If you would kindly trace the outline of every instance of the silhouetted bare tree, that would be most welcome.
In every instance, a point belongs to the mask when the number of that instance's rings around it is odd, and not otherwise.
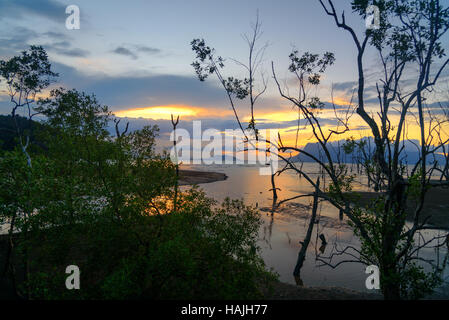
[[[446,245],[447,234],[424,238],[423,231],[436,228],[428,224],[430,217],[423,212],[426,194],[430,188],[445,185],[447,181],[433,179],[434,173],[439,170],[443,175],[447,168],[439,169],[434,155],[442,150],[445,155],[448,141],[443,129],[447,122],[447,114],[440,115],[425,107],[427,97],[441,78],[448,62],[440,40],[449,28],[449,8],[443,7],[439,1],[431,0],[408,1],[402,0],[375,0],[380,12],[380,24],[377,28],[367,29],[362,36],[347,24],[344,12],[338,13],[332,0],[320,1],[325,13],[334,19],[337,27],[347,32],[353,40],[357,55],[355,66],[358,73],[355,101],[342,110],[333,104],[335,128],[325,129],[317,116],[325,107],[318,97],[310,96],[306,87],[319,85],[321,75],[334,61],[333,53],[326,52],[322,57],[307,52],[300,56],[296,50],[291,53],[289,70],[296,77],[298,93],[295,97],[279,82],[272,62],[272,73],[280,95],[297,107],[299,117],[305,120],[320,148],[323,157],[319,158],[298,146],[285,146],[280,135],[277,142],[269,141],[276,153],[287,164],[280,171],[293,170],[310,183],[318,197],[330,203],[346,216],[355,233],[361,239],[361,249],[349,246],[319,260],[333,267],[345,262],[358,262],[378,265],[381,273],[381,288],[385,299],[416,298],[429,293],[439,282],[443,265],[420,256],[418,252],[425,247],[441,248]],[[371,148],[366,148],[369,138],[345,147],[359,154],[370,185],[377,192],[370,206],[364,207],[357,202],[352,189],[354,175],[348,174],[348,168],[339,157],[336,161],[332,154],[330,141],[350,131],[349,121],[354,111],[370,129],[374,144]],[[374,86],[378,99],[377,104],[367,105],[366,100],[366,88],[368,84],[365,73],[364,60],[368,47],[375,50],[379,58],[380,77]],[[419,130],[419,159],[413,164],[410,174],[402,159],[408,134],[407,128],[415,119]],[[211,73],[211,61],[215,60],[213,50],[206,46],[203,40],[194,40],[192,47],[199,59],[193,64],[202,81]],[[309,172],[285,155],[289,151],[297,152],[317,163],[330,182],[319,187]],[[352,10],[364,19],[371,2],[366,0],[353,0]],[[332,258],[336,255],[346,255],[351,258],[332,265]],[[425,272],[421,264],[429,264],[432,272]],[[229,95],[236,92],[235,87],[225,87]],[[396,124],[392,123],[395,113],[400,114]],[[212,65],[212,71],[225,65]],[[405,223],[410,215],[411,224]]]

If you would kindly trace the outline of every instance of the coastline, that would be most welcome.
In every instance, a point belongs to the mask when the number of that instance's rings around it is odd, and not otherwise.
[[[226,174],[217,172],[201,171],[179,169],[179,186],[199,184],[208,183],[225,180],[229,177]]]
[[[353,290],[343,287],[328,286],[310,287],[299,286],[279,281],[275,281],[271,283],[271,290],[265,289],[263,299],[266,300],[382,300],[383,296],[378,291],[371,293]],[[224,173],[208,171],[186,170],[179,170],[179,186],[210,183],[225,180],[229,177]],[[447,196],[448,188],[439,188],[430,192],[430,207],[425,208],[434,213],[439,212],[435,217],[439,221],[432,221],[436,225],[440,227],[448,227],[446,210],[441,210],[446,203],[443,196]],[[0,299],[8,299],[6,300],[16,299],[7,280],[4,278],[0,277],[0,287],[3,287],[0,291]],[[360,202],[366,205],[375,195],[375,193],[369,192],[360,192]],[[6,234],[0,237],[0,247],[6,243]],[[431,295],[428,299],[439,299],[440,297]],[[0,262],[3,262],[1,258]]]
[[[421,216],[419,220],[421,222],[428,218],[427,224],[432,226],[437,229],[445,230],[449,230],[449,201],[447,201],[449,194],[449,187],[433,187],[427,191],[425,200]],[[378,193],[372,192],[355,192],[356,196],[355,202],[363,207],[371,206],[371,202],[378,197]],[[412,199],[407,200],[407,206],[410,208],[414,208],[416,202]],[[409,210],[407,213],[407,221],[413,221],[413,210]]]
[[[312,287],[297,286],[279,281],[272,283],[272,292],[265,292],[265,299],[270,300],[382,300],[383,297],[377,289],[376,292],[370,293],[353,290],[342,287],[328,286],[330,287]]]
[[[272,286],[271,290],[266,289],[264,293],[264,299],[269,300],[379,300],[383,299],[382,295],[378,293],[368,293],[349,289],[342,287],[335,287],[331,286],[327,287],[309,287],[299,286],[279,281],[275,281],[270,285]],[[208,171],[184,170],[179,170],[179,185],[181,186],[208,183],[227,180],[228,176],[223,173]]]

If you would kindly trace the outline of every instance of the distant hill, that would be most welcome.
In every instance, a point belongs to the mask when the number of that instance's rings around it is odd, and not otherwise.
[[[12,116],[8,115],[0,115],[0,149],[4,150],[9,151],[13,150],[18,143],[17,139],[17,134],[15,124]],[[28,118],[18,116],[17,121],[19,129],[22,132],[27,131],[31,133],[30,137],[32,142],[42,145],[42,144],[38,142],[36,137],[38,130],[40,130],[44,127],[39,122],[26,119]]]
[[[330,154],[333,162],[340,161],[344,163],[357,163],[362,157],[361,151],[356,149],[354,153],[350,154],[345,154],[343,147],[345,140],[340,140],[338,141],[328,142]],[[400,155],[400,162],[406,164],[414,164],[420,159],[420,153],[418,148],[420,144],[418,140],[406,140],[400,143],[403,148]],[[327,163],[327,159],[319,143],[308,143],[303,149],[304,151]],[[369,156],[374,153],[374,140],[372,137],[368,137],[357,140],[355,142],[366,141],[365,149],[365,153]],[[299,154],[299,155],[292,157],[293,161],[298,162],[314,162],[314,160],[303,154]],[[435,156],[430,156],[427,160],[428,163],[433,163],[434,159],[441,163],[445,162],[444,156],[440,154],[435,154]]]

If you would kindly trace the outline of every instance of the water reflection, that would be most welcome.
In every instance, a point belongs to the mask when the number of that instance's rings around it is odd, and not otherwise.
[[[320,253],[323,254],[325,253],[325,250],[327,246],[327,242],[326,242],[324,234],[321,234],[319,237],[321,241],[321,246],[319,248]]]
[[[213,165],[211,166],[190,166],[191,169],[198,170],[222,172],[228,176],[228,180],[201,185],[208,195],[220,201],[226,197],[243,199],[245,203],[259,208],[263,222],[260,232],[259,243],[263,259],[269,268],[273,268],[279,275],[281,281],[293,284],[308,286],[336,286],[363,291],[367,291],[365,284],[366,277],[364,265],[357,263],[342,263],[335,269],[325,265],[317,259],[332,255],[336,248],[342,248],[349,246],[360,250],[360,243],[347,224],[346,218],[342,213],[326,202],[319,202],[313,234],[300,271],[300,276],[293,276],[293,271],[297,263],[297,258],[308,230],[313,199],[309,195],[314,193],[308,182],[294,174],[286,172],[276,177],[277,199],[273,199],[272,186],[270,176],[260,176],[257,167],[247,166]],[[315,180],[319,175],[319,170],[310,163],[305,163],[304,168],[309,172],[316,172],[310,176]],[[430,248],[421,251],[419,256],[435,259],[437,252]],[[365,191],[363,177],[359,177],[355,189],[359,191]],[[332,264],[337,264],[345,259],[340,256],[333,256]],[[430,237],[438,234],[439,230],[428,230],[425,236]],[[448,250],[446,248],[438,253],[445,256]],[[281,202],[291,198],[296,198],[291,201]],[[444,276],[449,277],[447,269]]]

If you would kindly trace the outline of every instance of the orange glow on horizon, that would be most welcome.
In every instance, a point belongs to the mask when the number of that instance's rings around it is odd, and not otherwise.
[[[156,120],[171,120],[171,113],[175,117],[179,116],[186,120],[212,118],[221,118],[233,116],[232,110],[224,110],[221,108],[213,107],[207,108],[188,105],[176,104],[171,105],[162,105],[128,109],[124,109],[113,112],[117,117],[140,118],[144,118]]]
[[[297,120],[298,114],[296,111],[292,110],[288,111],[262,114],[258,114],[255,118],[256,120],[256,124],[257,122],[266,123],[272,123]],[[243,119],[245,121],[249,121],[252,117],[248,116]]]
[[[348,106],[352,103],[344,98],[338,97],[334,97],[333,100],[329,101],[329,103],[334,103],[335,105],[342,106]]]
[[[300,122],[299,131],[296,122],[298,118],[298,112],[294,109],[281,107],[276,110],[264,110],[256,115],[256,126],[264,124],[263,128],[269,130],[279,130],[284,146],[294,146],[303,147],[307,144],[317,142],[313,134],[312,129],[303,118]],[[170,120],[172,113],[175,118],[179,115],[182,120],[191,120],[214,119],[218,121],[233,118],[232,110],[225,110],[221,107],[212,107],[208,108],[181,104],[172,104],[120,110],[114,113],[117,117],[140,118],[144,118],[156,120]],[[341,134],[332,134],[329,141],[343,140],[352,137],[357,140],[372,135],[371,131],[367,125],[361,120],[357,114],[354,114],[348,122],[349,130]],[[420,129],[416,122],[416,119],[410,118],[406,123],[405,130],[407,134],[401,139],[413,139],[420,140]],[[342,124],[336,125],[322,122],[322,132],[326,137],[332,130],[342,132],[344,128]],[[394,134],[397,127],[397,123],[399,119],[398,115],[392,114],[390,118],[392,127],[390,138],[394,138]],[[335,115],[331,111],[323,110],[317,115],[321,118],[326,119],[334,119]],[[449,128],[447,123],[443,125],[442,138],[445,139],[449,138]],[[335,98],[334,104],[350,104],[345,99]],[[250,116],[246,114],[240,117],[243,123],[250,120]],[[432,143],[437,143],[436,137]],[[426,125],[426,133],[428,130],[428,125]],[[375,117],[376,122],[380,121]]]
[[[157,106],[138,108],[122,110],[113,113],[119,117],[140,118],[147,118],[157,120],[161,119],[163,120],[167,120],[171,119],[171,114],[175,117],[179,116],[190,117],[196,116],[200,110],[197,108],[191,106],[179,105],[166,105],[162,106]]]

